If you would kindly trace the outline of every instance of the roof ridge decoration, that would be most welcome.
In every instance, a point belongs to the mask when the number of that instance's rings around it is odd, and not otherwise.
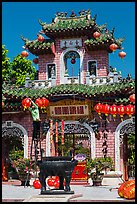
[[[56,14],[56,18],[54,19],[60,18],[61,19],[62,17],[63,21],[65,17],[66,19],[69,18],[69,19],[72,18],[77,18],[75,19],[80,18],[84,18],[85,17],[90,19],[90,15],[91,13],[90,9],[87,10],[81,10],[77,13],[81,14],[78,16],[75,14],[73,10],[72,11],[70,15],[70,16],[67,17],[67,14],[69,13],[65,12],[57,12]]]
[[[54,29],[52,30],[64,29],[68,29],[69,27],[71,28],[76,27],[74,28],[82,26],[83,27],[84,27],[92,25],[92,27],[95,23],[96,17],[97,16],[96,14],[94,18],[91,18],[91,13],[89,9],[87,10],[83,10],[79,11],[80,16],[76,16],[76,15],[73,10],[71,14],[68,18],[67,16],[67,12],[58,12],[57,11],[56,16],[53,20],[52,18],[52,23],[48,24],[43,22],[40,20],[39,21],[40,25],[41,25],[43,30],[45,31],[46,29],[50,30]]]

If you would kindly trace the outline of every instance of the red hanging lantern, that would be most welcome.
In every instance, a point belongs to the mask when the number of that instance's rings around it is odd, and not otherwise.
[[[38,58],[34,58],[33,61],[35,64],[38,64],[39,61]]]
[[[118,53],[120,54],[118,54],[120,58],[122,58],[123,59],[126,55],[126,53],[122,51],[120,52]]]
[[[24,108],[24,110],[30,107],[31,105],[31,99],[27,98],[24,98],[22,101],[22,105]]]
[[[75,58],[73,57],[72,56],[71,63],[73,64],[77,63],[76,62]]]
[[[93,33],[93,37],[95,38],[99,38],[101,34],[97,31]]]
[[[115,51],[117,51],[115,50],[119,47],[114,43],[113,43],[109,46],[110,50]]]
[[[41,184],[39,180],[38,179],[33,182],[33,187],[36,189],[40,189],[41,188]]]
[[[126,107],[123,105],[119,105],[117,108],[117,114],[119,114],[121,118],[122,118],[125,113],[126,113]]]
[[[39,34],[38,39],[39,42],[43,42],[44,40],[44,38],[41,34],[40,36]]]
[[[130,102],[134,103],[135,101],[135,94],[133,94],[129,96],[129,98]]]
[[[42,108],[43,104],[43,100],[41,98],[37,98],[35,102],[36,105],[40,108]]]
[[[49,100],[44,97],[42,97],[43,108],[46,108],[49,104]]]
[[[28,57],[28,55],[29,55],[27,51],[22,51],[21,53],[22,57]]]
[[[126,106],[126,114],[129,115],[130,118],[135,112],[135,106],[130,104]]]
[[[110,114],[112,114],[115,119],[117,112],[117,107],[118,109],[117,105],[113,104],[114,105],[110,106]]]
[[[94,110],[100,115],[101,115],[103,107],[104,106],[100,103],[99,103],[94,106]]]
[[[102,107],[102,113],[103,113],[107,116],[108,116],[110,108],[110,105],[106,104],[105,103]]]

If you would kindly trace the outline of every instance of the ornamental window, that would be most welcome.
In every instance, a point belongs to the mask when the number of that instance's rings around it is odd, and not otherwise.
[[[97,62],[98,61],[96,61],[90,60],[92,61],[88,61],[88,71],[90,76],[96,76]]]
[[[56,76],[56,65],[53,63],[49,64],[47,66],[47,75],[48,79],[50,79],[54,76]]]

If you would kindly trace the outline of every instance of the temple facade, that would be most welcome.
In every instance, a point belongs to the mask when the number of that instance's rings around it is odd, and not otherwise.
[[[114,171],[121,174],[125,180],[129,175],[128,170],[128,149],[127,138],[129,133],[134,131],[135,126],[134,119],[134,114],[130,115],[126,114],[122,117],[117,114],[111,114],[99,113],[94,109],[95,105],[99,103],[113,105],[126,105],[130,104],[129,96],[135,92],[135,81],[129,76],[123,80],[121,72],[109,65],[109,55],[115,50],[110,47],[114,43],[119,51],[122,47],[123,38],[116,39],[114,36],[114,28],[110,32],[105,25],[97,25],[96,20],[96,16],[92,17],[90,10],[85,11],[80,11],[78,17],[73,11],[69,17],[66,12],[57,13],[55,17],[50,24],[39,21],[42,28],[39,32],[38,38],[34,40],[30,40],[22,36],[24,44],[24,49],[34,55],[35,60],[38,64],[38,79],[31,81],[27,75],[24,87],[19,88],[15,87],[11,88],[7,86],[3,86],[3,94],[6,99],[2,114],[2,130],[3,144],[8,155],[8,141],[13,137],[19,138],[23,145],[24,151],[24,157],[30,157],[30,149],[32,137],[32,119],[29,111],[22,108],[21,101],[25,98],[30,98],[35,101],[38,98],[46,97],[49,101],[49,104],[45,110],[40,109],[41,127],[41,144],[44,156],[48,156],[61,155],[61,151],[56,145],[56,137],[61,147],[62,129],[62,123],[64,134],[64,154],[68,154],[73,148],[73,157],[79,153],[85,154],[88,157],[94,158],[107,156],[112,158],[114,162]],[[51,134],[53,138],[51,142]]]

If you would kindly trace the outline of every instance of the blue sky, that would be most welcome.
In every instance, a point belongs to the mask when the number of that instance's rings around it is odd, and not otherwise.
[[[123,43],[123,48],[127,55],[123,60],[118,56],[119,50],[109,55],[109,65],[117,68],[117,71],[121,71],[124,79],[129,72],[134,79],[135,77],[135,2],[2,2],[2,42],[9,51],[8,56],[12,62],[14,57],[21,53],[23,51],[22,46],[24,45],[22,40],[20,36],[22,35],[30,40],[36,39],[38,33],[42,28],[38,22],[39,18],[42,22],[50,23],[55,16],[56,12],[68,12],[68,16],[73,9],[77,16],[79,11],[82,10],[90,9],[92,17],[97,14],[96,24],[101,25],[107,23],[107,29],[111,30],[115,27],[114,37],[117,38],[125,37],[125,41]],[[32,60],[35,56],[30,53],[28,59]],[[38,69],[37,65],[33,65]]]

